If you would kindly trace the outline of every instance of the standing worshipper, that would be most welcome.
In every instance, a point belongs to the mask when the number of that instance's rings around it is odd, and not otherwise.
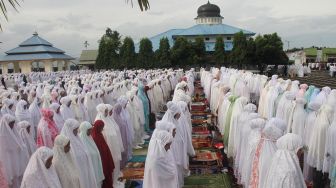
[[[181,116],[181,111],[179,107],[176,103],[170,101],[166,104],[168,109],[162,119],[162,121],[168,122],[174,124],[176,127],[176,134],[174,138],[174,141],[171,146],[171,151],[175,159],[176,164],[177,168],[179,187],[183,187],[184,183],[184,175],[185,171],[188,171],[188,168],[186,158],[187,153],[184,141],[185,141],[184,136],[185,131],[183,131],[183,128],[181,124],[179,124],[179,120]]]
[[[51,148],[53,148],[55,138],[59,133],[59,132],[53,118],[54,113],[49,109],[41,109],[42,117],[38,125],[37,136],[37,145],[38,147],[45,146]]]
[[[52,150],[46,147],[40,147],[32,156],[30,159],[24,174],[21,186],[20,188],[38,188],[42,187],[55,188],[62,188],[60,181],[56,172],[55,168],[52,164],[52,160],[54,154]]]
[[[126,165],[127,161],[129,160],[128,153],[132,145],[132,142],[127,128],[127,124],[125,120],[122,118],[121,113],[123,106],[122,108],[121,104],[117,103],[115,107],[114,106],[113,117],[115,121],[119,127],[122,139],[124,151],[122,153],[122,159],[120,164],[120,168],[123,169]]]
[[[147,96],[146,96],[144,87],[141,82],[140,84],[139,82],[138,87],[138,96],[142,102],[144,110],[145,124],[145,132],[149,132],[150,131],[149,126],[149,114],[150,116],[149,102]]]
[[[92,131],[92,137],[97,146],[98,149],[102,160],[103,170],[105,178],[102,185],[102,188],[109,188],[113,187],[113,171],[115,167],[114,165],[112,156],[108,146],[102,134],[102,132],[104,128],[104,122],[101,120],[97,120],[94,124]]]
[[[4,99],[2,102],[2,106],[3,105],[1,109],[1,113],[2,115],[9,114],[13,116],[15,116],[14,104],[14,100],[10,99],[6,99],[8,98]]]
[[[70,145],[70,141],[67,137],[62,135],[58,135],[55,140],[55,144],[53,148],[54,155],[52,160],[59,179],[61,184],[61,188],[79,188],[86,187],[81,184],[78,166],[76,165],[75,160],[70,152],[71,148]]]
[[[41,99],[36,96],[36,92],[30,92],[30,94],[33,98],[31,103],[29,107],[29,111],[31,115],[31,116],[32,129],[33,133],[35,139],[37,135],[37,126],[41,118],[41,116],[40,107],[42,103]]]
[[[10,188],[19,188],[20,186],[24,171],[28,163],[29,157],[27,149],[24,143],[20,137],[15,126],[15,117],[9,114],[5,114],[0,121],[0,161],[4,167],[4,170],[6,174],[6,179]]]
[[[305,188],[306,186],[301,170],[298,159],[297,154],[302,147],[302,139],[297,134],[289,133],[279,138],[276,144],[278,149],[274,155],[270,166],[267,174],[265,178],[265,183],[263,188]]]
[[[18,131],[20,136],[22,140],[25,144],[27,148],[29,156],[30,157],[35,152],[37,148],[36,144],[34,140],[33,133],[32,135],[33,128],[29,122],[27,121],[22,121],[18,123],[18,127],[19,127]]]
[[[63,126],[65,121],[64,121],[63,117],[60,112],[60,105],[58,103],[54,103],[50,105],[50,110],[51,108],[54,114],[53,115],[53,119],[57,127],[59,133],[62,130]]]
[[[178,179],[175,165],[173,161],[171,161],[168,155],[168,151],[173,141],[173,138],[171,134],[165,131],[161,131],[157,133],[156,138],[152,138],[151,143],[148,148],[148,152],[145,165],[145,169],[143,187],[148,188],[178,188]]]
[[[79,123],[77,120],[73,119],[70,119],[66,120],[63,128],[62,129],[61,134],[69,138],[70,140],[72,149],[71,152],[74,157],[76,163],[79,168],[79,173],[81,181],[81,187],[86,188],[97,188],[97,185],[93,168],[92,161],[83,143],[80,139],[78,135]]]
[[[73,111],[70,107],[71,105],[71,101],[70,97],[66,96],[67,97],[62,97],[60,101],[61,105],[60,110],[60,112],[65,122],[68,119],[74,119],[75,117],[75,115]]]
[[[17,103],[16,108],[15,115],[18,121],[18,122],[23,121],[27,121],[31,123],[31,115],[28,109],[28,104],[25,100],[21,100]]]
[[[103,181],[105,177],[104,176],[101,158],[100,155],[100,153],[94,141],[91,136],[92,130],[93,129],[92,125],[88,122],[82,122],[79,129],[80,131],[79,136],[86,147],[87,150],[89,155],[90,155],[94,170],[97,183],[97,187],[102,187]]]

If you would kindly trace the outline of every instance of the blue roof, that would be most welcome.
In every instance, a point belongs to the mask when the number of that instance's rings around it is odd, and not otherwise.
[[[29,46],[40,45],[51,46],[53,45],[49,42],[40,37],[39,37],[37,33],[34,33],[32,37],[26,40],[19,45],[20,46]]]
[[[56,59],[65,60],[70,60],[75,59],[70,56],[66,55],[64,51],[54,47],[53,46],[52,44],[40,37],[39,37],[37,33],[34,33],[32,37],[23,42],[17,47],[13,49],[6,52],[6,56],[4,56],[0,58],[0,62],[11,61],[37,60],[58,60]]]
[[[44,53],[39,53],[37,54],[24,54],[8,55],[3,57],[2,56],[0,61],[16,61],[33,60],[58,60],[56,59],[65,60],[70,60],[74,59],[74,58],[65,54]]]
[[[189,36],[208,35],[233,35],[241,31],[246,35],[251,35],[251,36],[255,35],[255,33],[235,27],[229,25],[223,24],[199,24],[183,30],[182,32],[175,34],[175,36]]]
[[[241,31],[246,35],[251,36],[255,35],[255,33],[247,30],[244,30],[239,28],[224,24],[212,24],[214,25],[206,24],[198,24],[189,28],[183,29],[172,29],[165,32],[149,38],[152,41],[153,51],[155,51],[159,49],[160,39],[164,37],[168,38],[171,48],[174,44],[174,39],[180,36],[182,37],[185,36],[202,36],[223,35],[233,35]],[[214,51],[214,49],[215,43],[205,41],[206,49],[206,51]],[[225,46],[225,50],[227,51],[231,51],[233,47],[233,42],[229,41],[224,42]],[[138,52],[140,43],[135,44],[135,51]]]

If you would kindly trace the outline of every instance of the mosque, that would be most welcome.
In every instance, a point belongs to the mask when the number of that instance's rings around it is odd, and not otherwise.
[[[173,46],[175,39],[179,37],[184,37],[193,42],[198,36],[204,38],[205,46],[208,52],[214,51],[217,36],[218,37],[222,37],[224,42],[226,51],[231,51],[233,47],[233,35],[241,31],[248,37],[251,37],[255,35],[255,33],[250,31],[239,28],[225,24],[223,24],[223,16],[221,16],[221,12],[220,8],[216,5],[209,2],[199,7],[197,11],[197,16],[195,19],[196,24],[194,26],[184,29],[172,29],[152,37],[150,39],[152,42],[153,48],[153,52],[159,48],[160,39],[165,37],[169,39],[170,46]],[[136,44],[136,51],[138,51],[140,43]]]
[[[197,16],[195,19],[196,24],[194,26],[184,29],[171,29],[165,32],[159,34],[150,38],[153,46],[153,52],[160,48],[159,47],[160,39],[166,37],[169,41],[171,47],[173,46],[176,38],[180,37],[184,37],[193,42],[197,37],[203,37],[204,39],[206,50],[208,52],[214,51],[217,36],[223,37],[225,47],[225,51],[231,51],[233,47],[233,35],[241,31],[248,37],[251,37],[255,35],[255,33],[250,31],[239,28],[225,24],[223,24],[223,16],[221,16],[221,12],[220,8],[216,5],[209,2],[199,7],[197,11]],[[95,63],[98,54],[98,50],[83,50],[80,57],[79,66],[93,67]],[[138,52],[140,44],[138,42],[135,46],[135,51]]]

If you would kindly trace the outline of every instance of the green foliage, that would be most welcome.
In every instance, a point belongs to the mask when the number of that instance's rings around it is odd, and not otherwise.
[[[156,58],[158,62],[159,63],[155,66],[157,67],[162,68],[167,68],[171,66],[171,62],[170,45],[168,39],[165,37],[160,40],[160,44],[159,48],[156,52]]]
[[[204,42],[204,38],[202,37],[197,37],[194,43],[192,43],[192,50],[190,52],[193,56],[193,62],[190,63],[200,65],[203,64],[205,62],[206,52],[205,44]]]
[[[222,65],[224,64],[225,54],[225,49],[224,42],[222,37],[218,37],[217,36],[215,45],[214,58],[215,60],[218,65]]]
[[[98,54],[95,67],[98,69],[108,69],[112,68],[115,69],[120,68],[120,63],[119,65],[120,60],[119,55],[119,51],[121,43],[120,40],[121,36],[120,35],[117,31],[113,31],[109,28],[107,28],[105,33],[102,37],[100,41],[98,52]]]
[[[132,38],[130,37],[126,37],[125,39],[124,37],[123,43],[120,49],[121,67],[122,68],[132,68],[136,66],[135,63],[136,58],[134,42]]]
[[[276,34],[278,33],[275,33],[271,34],[267,34],[262,36],[258,35],[255,40],[256,50],[256,55],[257,63],[260,65],[264,64],[269,65],[289,64],[288,63],[288,58],[283,50],[283,44],[280,37]]]
[[[231,54],[231,58],[232,62],[240,66],[244,63],[246,62],[247,52],[247,41],[246,37],[242,31],[240,31],[234,35],[233,48]]]
[[[183,37],[178,37],[175,41],[175,42],[171,50],[171,52],[172,66],[176,67],[185,66],[186,64],[190,64],[192,63],[192,59],[193,51],[191,43],[185,38]]]
[[[142,38],[140,42],[139,52],[137,61],[138,63],[138,68],[152,68],[154,65],[154,54],[153,50],[152,43],[148,38]]]

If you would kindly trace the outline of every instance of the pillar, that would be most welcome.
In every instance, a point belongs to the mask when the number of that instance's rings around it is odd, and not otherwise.
[[[14,73],[19,73],[20,71],[20,67],[19,62],[13,62],[14,66]]]
[[[70,64],[69,61],[64,61],[64,64],[65,70],[70,70],[70,66],[69,68]]]
[[[21,72],[24,73],[30,73],[32,69],[32,62],[30,61],[26,61],[18,63],[20,64]]]
[[[2,74],[7,74],[8,72],[8,64],[6,63],[1,63],[2,65]]]
[[[45,73],[46,72],[52,72],[53,70],[52,62],[48,61],[43,62],[44,64]]]
[[[60,61],[57,61],[58,72],[59,71],[63,71],[63,66],[64,62]]]

